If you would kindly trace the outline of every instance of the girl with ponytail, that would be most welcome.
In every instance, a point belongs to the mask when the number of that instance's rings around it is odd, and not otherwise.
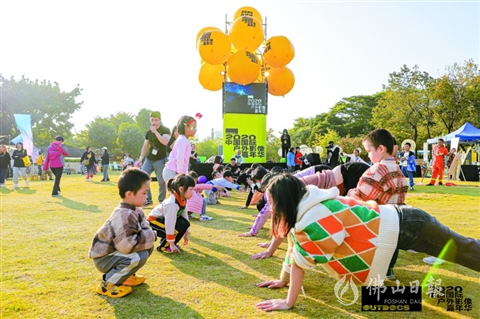
[[[189,164],[191,153],[191,145],[188,138],[195,135],[197,128],[197,121],[192,117],[185,115],[180,118],[177,124],[178,136],[175,142],[172,150],[169,156],[169,159],[163,171],[163,179],[166,181],[174,177],[178,174],[187,174],[189,168]]]
[[[152,228],[160,239],[160,243],[156,250],[160,252],[163,251],[169,253],[181,253],[177,244],[183,236],[184,238],[184,245],[188,245],[188,230],[190,226],[187,211],[185,208],[187,200],[192,197],[195,182],[193,178],[184,174],[180,174],[168,180],[166,185],[170,196],[160,204],[154,208],[148,216],[148,220]]]

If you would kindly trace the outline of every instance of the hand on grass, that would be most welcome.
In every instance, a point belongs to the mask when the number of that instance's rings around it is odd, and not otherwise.
[[[252,237],[256,236],[256,235],[249,233],[251,232],[248,232],[240,234],[239,233],[238,237]]]
[[[264,243],[260,243],[256,245],[260,247],[263,248],[269,248],[270,244],[270,242],[266,242]]]
[[[270,289],[278,288],[282,288],[286,286],[287,283],[281,280],[268,280],[270,281],[263,282],[256,284],[256,287],[266,287]]]
[[[181,254],[181,252],[179,248],[173,243],[170,243],[170,247],[169,245],[171,252],[172,253],[177,253]]]
[[[264,311],[286,310],[287,310],[291,308],[291,307],[287,305],[287,304],[286,300],[282,299],[271,299],[273,300],[268,300],[261,302],[257,304],[257,308],[258,308]]]
[[[265,251],[263,252],[262,252],[252,255],[251,258],[253,260],[259,260],[271,257],[272,255],[269,251]]]

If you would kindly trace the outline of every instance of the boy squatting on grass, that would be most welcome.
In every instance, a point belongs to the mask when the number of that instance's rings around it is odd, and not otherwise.
[[[136,286],[141,284],[145,281],[145,277],[136,275],[137,271],[145,265],[153,250],[156,234],[151,228],[140,207],[144,204],[150,185],[150,178],[147,173],[137,168],[128,168],[119,176],[118,184],[119,194],[122,199],[120,205],[116,207],[108,219],[95,234],[89,253],[89,258],[93,258],[95,267],[103,273],[102,280],[95,291],[99,294],[113,298],[122,297],[132,292],[131,286]]]

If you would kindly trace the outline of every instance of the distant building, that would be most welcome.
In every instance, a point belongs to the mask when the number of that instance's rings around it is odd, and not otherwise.
[[[214,131],[214,130],[212,127],[211,134],[211,139],[213,139],[222,138],[223,136],[223,131]]]

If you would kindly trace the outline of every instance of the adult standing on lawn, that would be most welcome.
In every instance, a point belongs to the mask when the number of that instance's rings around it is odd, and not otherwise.
[[[8,170],[11,165],[11,158],[6,146],[4,145],[0,145],[0,187],[4,187],[5,180],[8,175]]]
[[[431,186],[435,185],[435,182],[438,176],[439,180],[438,184],[439,186],[443,185],[442,180],[443,180],[444,166],[445,166],[444,161],[444,157],[449,155],[448,149],[444,145],[444,140],[440,138],[437,145],[434,146],[432,151],[433,159],[433,165],[431,181],[427,186]]]
[[[14,161],[13,170],[13,174],[14,184],[13,188],[18,188],[18,175],[20,174],[24,178],[26,185],[26,187],[30,187],[29,186],[28,176],[26,170],[26,166],[24,162],[24,158],[28,156],[27,152],[23,147],[23,143],[19,142],[15,145],[17,149],[13,151],[12,156],[12,157]]]
[[[165,182],[162,175],[166,162],[166,146],[170,139],[170,130],[166,127],[162,125],[160,112],[155,111],[150,113],[150,130],[146,132],[144,144],[142,148],[139,160],[142,164],[142,169],[150,175],[151,175],[154,170],[159,187],[158,201],[161,203],[165,199],[166,195]],[[153,205],[151,190],[149,188],[144,206]]]
[[[94,152],[92,150],[91,146],[87,146],[85,151],[82,155],[80,162],[85,166],[87,170],[86,175],[86,182],[93,181],[93,177],[95,168],[94,164],[96,164],[96,160]]]
[[[52,196],[60,196],[60,181],[63,173],[64,161],[64,156],[68,156],[68,150],[63,143],[64,139],[61,135],[55,137],[55,141],[51,143],[47,150],[47,154],[43,166],[43,170],[46,171],[50,168],[55,177],[54,185],[52,191]]]
[[[103,174],[103,178],[101,181],[101,182],[105,182],[110,180],[108,175],[109,161],[109,155],[107,147],[103,147],[102,150],[102,154],[101,158],[102,164]]]

